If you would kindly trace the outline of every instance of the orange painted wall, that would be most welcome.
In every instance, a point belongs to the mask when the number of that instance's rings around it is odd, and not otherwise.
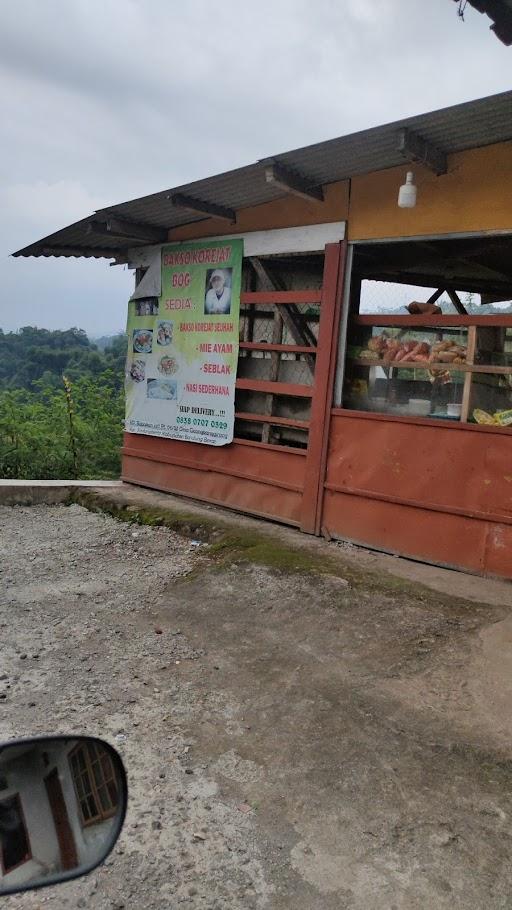
[[[300,226],[346,220],[348,216],[349,194],[349,180],[324,186],[324,202],[308,201],[295,196],[289,195],[277,200],[257,206],[238,210],[236,224],[232,225],[220,219],[210,218],[169,230],[169,241],[189,240],[212,236]]]
[[[269,203],[238,210],[236,224],[231,225],[219,219],[209,218],[169,230],[169,241],[190,240],[211,236],[240,233],[348,220],[348,239],[354,240],[512,229],[512,141],[449,155],[448,174],[437,177],[421,165],[407,165],[375,172],[325,186],[325,202],[309,201],[290,195]],[[415,209],[399,209],[397,205],[398,187],[404,182],[406,171],[411,168],[414,172],[418,189],[418,200]]]
[[[352,178],[348,226],[348,238],[355,240],[462,232],[512,229],[512,141],[449,155],[448,160],[448,174],[438,177],[423,167],[416,165],[406,165]],[[418,187],[417,206],[412,209],[399,209],[397,205],[398,188],[404,181],[408,169],[413,169]]]

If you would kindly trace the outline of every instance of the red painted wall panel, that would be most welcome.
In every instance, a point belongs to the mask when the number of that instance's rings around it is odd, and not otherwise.
[[[364,490],[403,500],[436,505],[444,508],[496,514],[512,519],[512,437],[505,434],[480,433],[447,427],[420,425],[356,417],[348,415],[332,417],[326,482],[353,491]]]
[[[323,507],[322,526],[332,534],[374,547],[432,562],[512,578],[512,438],[506,434],[482,433],[447,427],[370,418],[336,412],[332,417]]]
[[[220,474],[213,471],[199,471],[195,469],[131,456],[123,456],[123,481],[145,486],[166,492],[171,492],[245,512],[293,524],[299,524],[302,493],[254,481],[233,477],[228,474]]]
[[[498,575],[512,579],[512,527],[498,524],[489,525],[485,554],[485,564],[486,570],[491,574]]]
[[[323,519],[323,525],[334,536],[340,536],[364,545],[439,564],[465,568],[478,573],[485,571],[485,545],[487,530],[487,523],[444,513],[426,511],[407,506],[343,494],[328,490],[325,495]]]
[[[123,451],[122,478],[126,481],[223,505],[242,511],[294,524],[300,523],[300,511],[306,466],[306,459],[302,451],[294,452],[284,447],[280,450],[242,443],[217,448],[136,434],[125,434]]]
[[[186,465],[201,471],[217,470],[223,473],[248,473],[254,480],[259,477],[289,484],[302,489],[305,475],[305,457],[303,451],[293,452],[283,446],[281,452],[277,447],[267,448],[262,446],[233,443],[227,446],[215,447],[148,436],[125,433],[123,453]]]

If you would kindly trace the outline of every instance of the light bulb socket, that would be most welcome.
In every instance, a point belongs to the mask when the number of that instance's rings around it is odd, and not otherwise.
[[[413,172],[409,171],[406,175],[406,182],[400,187],[398,197],[398,206],[402,208],[411,208],[415,207],[417,199],[417,188],[414,182],[414,177]]]

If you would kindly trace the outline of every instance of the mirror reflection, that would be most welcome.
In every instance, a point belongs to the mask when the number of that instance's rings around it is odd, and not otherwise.
[[[45,880],[74,877],[93,867],[107,855],[118,836],[125,809],[124,773],[120,759],[112,748],[99,740],[90,738],[53,738],[24,741],[0,747],[0,892],[45,884]]]

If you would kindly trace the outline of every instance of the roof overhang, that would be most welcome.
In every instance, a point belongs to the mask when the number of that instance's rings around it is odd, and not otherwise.
[[[290,193],[305,197],[321,208],[324,186],[358,175],[399,166],[410,160],[419,161],[439,174],[446,170],[447,155],[512,139],[512,91],[405,119],[280,154],[237,169],[102,209],[89,216],[15,252],[14,256],[94,257],[126,261],[127,251],[135,247],[166,241],[170,229],[212,217],[236,224],[237,211],[274,201]]]

